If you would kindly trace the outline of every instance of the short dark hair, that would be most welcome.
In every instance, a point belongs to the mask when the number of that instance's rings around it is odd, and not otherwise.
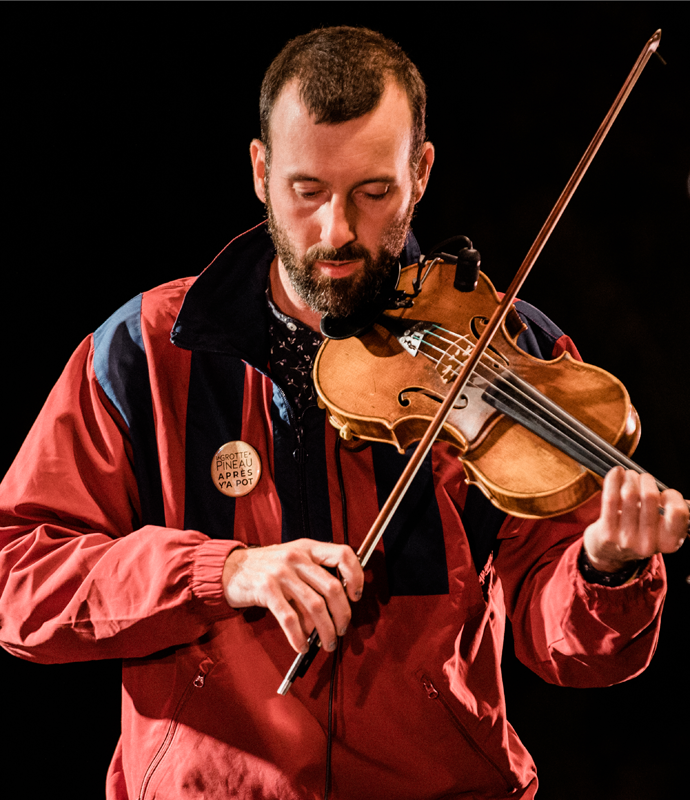
[[[270,120],[273,108],[283,88],[295,77],[299,82],[300,98],[317,123],[339,123],[358,118],[371,111],[378,105],[384,90],[387,78],[393,78],[407,94],[412,116],[411,164],[415,167],[420,157],[425,136],[426,88],[417,68],[399,46],[379,33],[362,27],[339,26],[314,30],[289,41],[268,68],[262,83],[260,99],[261,136],[267,150],[267,161],[270,156]]]

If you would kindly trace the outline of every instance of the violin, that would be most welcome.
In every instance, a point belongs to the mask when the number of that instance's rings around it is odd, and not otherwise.
[[[469,481],[477,484],[495,505],[518,517],[546,517],[564,513],[581,505],[598,490],[607,471],[618,465],[645,473],[630,457],[639,440],[640,422],[622,383],[599,368],[577,362],[566,354],[548,363],[532,358],[515,344],[523,325],[512,304],[650,57],[657,51],[662,32],[658,29],[646,44],[501,300],[486,277],[478,274],[474,298],[458,304],[458,293],[451,291],[447,258],[434,259],[413,279],[413,269],[402,271],[394,303],[373,304],[371,324],[359,317],[352,332],[325,341],[315,359],[314,376],[317,392],[341,436],[390,442],[403,452],[410,443],[420,441],[357,552],[364,568],[435,440],[446,441],[456,448]],[[308,652],[297,655],[277,692],[284,696],[296,678],[304,675],[321,645],[315,629],[308,639]],[[322,332],[331,337],[330,329],[348,328],[322,318]],[[419,299],[421,284],[428,282],[430,303]],[[656,480],[659,490],[668,488]]]
[[[467,480],[477,485],[497,508],[517,517],[550,517],[573,510],[599,490],[603,477],[616,465],[643,471],[629,459],[639,440],[641,423],[623,384],[611,374],[595,366],[577,361],[566,352],[553,361],[543,361],[522,351],[515,342],[525,326],[512,306],[436,438],[451,444],[463,464]],[[474,292],[462,294],[453,289],[455,265],[442,260],[431,269],[413,308],[383,313],[366,333],[350,338],[326,340],[317,354],[312,375],[320,401],[343,439],[357,438],[394,444],[401,453],[422,438],[465,360],[474,348],[500,300],[488,278],[481,272]],[[404,269],[398,287],[411,289],[417,266]]]

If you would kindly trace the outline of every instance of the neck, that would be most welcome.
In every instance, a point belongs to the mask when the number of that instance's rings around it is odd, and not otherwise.
[[[273,301],[282,312],[296,319],[316,331],[320,331],[321,314],[317,313],[297,295],[290,281],[286,271],[277,255],[271,264],[270,275],[271,292]]]

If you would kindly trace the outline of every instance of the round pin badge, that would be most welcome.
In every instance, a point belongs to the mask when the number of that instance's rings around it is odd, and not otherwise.
[[[215,453],[211,467],[211,474],[214,484],[219,491],[230,497],[238,497],[246,495],[254,489],[258,483],[261,475],[262,467],[259,455],[255,448],[243,441],[238,440],[226,443]]]

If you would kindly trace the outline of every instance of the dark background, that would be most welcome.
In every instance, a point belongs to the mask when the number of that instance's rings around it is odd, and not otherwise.
[[[657,27],[664,29],[660,50],[668,65],[652,59],[520,295],[541,308],[574,338],[584,359],[611,371],[625,383],[642,418],[642,439],[635,459],[660,479],[690,496],[687,355],[687,293],[690,262],[690,92],[690,35],[683,3],[429,3],[243,3],[3,4],[5,201],[3,247],[5,286],[2,297],[4,423],[0,449],[0,475],[6,470],[62,367],[79,342],[132,295],[169,279],[199,273],[228,240],[263,217],[251,187],[248,143],[258,132],[257,98],[263,71],[287,38],[323,24],[361,24],[376,28],[400,43],[419,67],[429,87],[429,136],[438,149],[432,179],[413,226],[423,249],[455,233],[468,234],[482,253],[483,267],[499,289],[505,289],[642,48]],[[644,675],[619,687],[577,691],[546,685],[518,664],[507,646],[505,664],[509,717],[537,761],[541,777],[540,800],[669,798],[687,787],[688,703],[685,682],[688,642],[690,547],[667,559],[670,584],[658,654]],[[3,774],[21,780],[25,797],[67,790],[74,799],[102,796],[106,768],[118,735],[119,665],[115,662],[47,666],[18,661],[0,650],[3,708]]]

